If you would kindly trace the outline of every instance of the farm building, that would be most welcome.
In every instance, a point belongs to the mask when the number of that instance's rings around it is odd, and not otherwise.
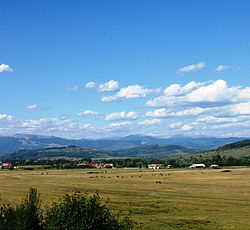
[[[108,164],[102,163],[98,164],[86,163],[76,163],[75,165],[79,167],[86,168],[113,168],[113,164]]]
[[[165,168],[165,165],[163,164],[152,164],[148,165],[148,168],[153,169],[161,169]]]
[[[12,168],[13,164],[12,166],[12,163],[8,162],[4,163],[1,163],[1,166],[0,167],[3,169],[7,169]]]
[[[193,164],[188,168],[205,168],[206,167],[205,164]]]
[[[103,163],[98,164],[103,168],[113,168],[113,164],[109,163],[110,164]]]
[[[219,168],[219,165],[215,164],[213,164],[209,167],[214,168]]]

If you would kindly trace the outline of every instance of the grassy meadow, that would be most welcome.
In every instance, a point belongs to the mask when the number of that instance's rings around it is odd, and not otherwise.
[[[57,201],[66,193],[72,193],[78,191],[91,194],[97,191],[111,209],[122,216],[132,211],[132,218],[136,223],[136,229],[228,229],[250,229],[250,168],[233,168],[226,172],[222,172],[224,169],[197,169],[193,170],[187,169],[180,170],[168,169],[160,170],[140,169],[85,169],[63,170],[45,170],[39,169],[31,171],[23,170],[12,171],[6,170],[0,170],[0,202],[15,204],[19,203],[27,193],[29,188],[33,187],[37,188],[41,196],[43,206],[48,206],[53,202]]]

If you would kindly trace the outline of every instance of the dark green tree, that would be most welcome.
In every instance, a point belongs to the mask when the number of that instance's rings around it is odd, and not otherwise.
[[[40,209],[40,197],[35,188],[30,188],[29,192],[27,196],[22,203],[14,208],[9,205],[3,205],[0,209],[0,229],[3,230],[38,230],[42,229],[41,223],[42,221],[42,213]]]
[[[92,196],[82,195],[80,193],[76,193],[73,195],[65,195],[61,203],[54,203],[51,209],[49,209],[47,213],[47,217],[45,221],[45,229],[50,230],[128,230],[133,229],[132,221],[128,218],[124,218],[123,220],[119,221],[118,217],[112,214],[106,206],[101,204],[100,197],[96,194]]]

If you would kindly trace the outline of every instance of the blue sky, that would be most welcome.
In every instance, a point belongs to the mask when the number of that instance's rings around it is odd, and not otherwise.
[[[179,134],[190,135],[229,136],[250,136],[250,67],[249,63],[250,31],[249,16],[250,2],[246,0],[212,1],[185,0],[168,1],[158,0],[114,1],[110,0],[72,1],[56,0],[32,1],[2,0],[0,9],[1,31],[0,42],[1,46],[0,59],[0,135],[12,135],[16,133],[24,133],[44,135],[53,135],[71,138],[97,138],[123,136],[131,134],[137,134],[167,137]]]

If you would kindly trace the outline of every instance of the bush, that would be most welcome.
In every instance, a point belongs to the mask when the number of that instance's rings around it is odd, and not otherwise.
[[[121,220],[119,220],[118,216],[113,215],[107,207],[101,204],[101,200],[98,194],[92,196],[82,195],[78,193],[71,195],[66,194],[63,198],[61,203],[54,203],[51,208],[47,210],[44,220],[41,213],[43,213],[40,207],[40,197],[35,188],[30,188],[28,195],[22,203],[14,208],[9,205],[2,205],[0,209],[0,229],[3,230],[86,230],[133,230],[133,222],[127,217]]]
[[[47,213],[47,217],[45,221],[45,229],[52,230],[81,230],[85,229],[92,230],[126,230],[133,229],[132,222],[129,218],[125,218],[120,222],[117,217],[110,213],[109,209],[104,205],[102,205],[100,201],[100,197],[96,194],[90,197],[77,193],[71,196],[67,195],[64,197],[62,202],[58,204],[55,203],[51,209]]]

